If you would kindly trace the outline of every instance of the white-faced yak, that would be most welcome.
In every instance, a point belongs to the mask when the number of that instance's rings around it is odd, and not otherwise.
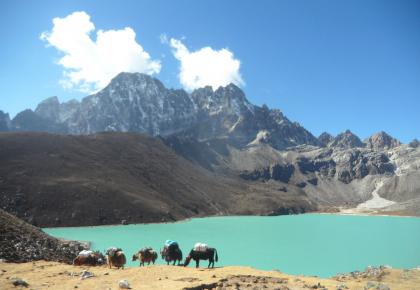
[[[191,259],[195,260],[196,264],[196,268],[200,267],[199,266],[199,261],[202,260],[209,260],[208,268],[212,267],[213,269],[214,267],[214,262],[218,262],[218,257],[217,250],[214,248],[208,248],[204,251],[197,251],[193,249],[190,252],[185,261],[184,266],[188,266],[190,262]]]
[[[154,264],[158,257],[158,255],[156,251],[149,247],[147,248],[143,248],[137,253],[132,256],[132,261],[140,260],[140,266],[144,266],[145,262],[148,263],[149,266],[151,262]]]

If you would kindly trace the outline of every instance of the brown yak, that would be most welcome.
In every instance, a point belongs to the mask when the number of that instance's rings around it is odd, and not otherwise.
[[[99,265],[103,265],[105,262],[105,258],[103,254],[98,251],[94,252],[92,252],[87,255],[82,253],[77,256],[73,261],[73,265],[78,266],[85,265],[94,266]]]
[[[120,248],[111,248],[107,250],[106,255],[107,263],[110,269],[113,265],[115,267],[124,269],[124,265],[126,264],[126,258],[124,254]]]
[[[143,248],[137,253],[132,256],[132,261],[140,260],[140,266],[144,266],[145,262],[148,263],[149,266],[151,262],[154,264],[158,257],[158,255],[156,251],[149,247],[150,248]]]

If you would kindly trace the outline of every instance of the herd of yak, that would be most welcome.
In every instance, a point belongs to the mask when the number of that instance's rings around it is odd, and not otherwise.
[[[177,242],[171,241],[167,241],[160,253],[163,260],[167,262],[168,266],[171,263],[179,265],[188,266],[192,258],[196,262],[196,266],[198,269],[200,260],[208,260],[209,262],[208,267],[214,267],[214,263],[218,261],[218,256],[216,248],[211,248],[204,244],[196,244],[189,254],[182,265],[181,262],[183,257],[182,252]],[[93,266],[107,264],[110,268],[112,267],[123,268],[126,263],[126,257],[121,248],[112,247],[108,249],[104,255],[98,251],[83,251],[73,260],[73,264],[78,266],[85,265]],[[158,253],[150,247],[144,247],[132,256],[132,261],[140,260],[140,266],[152,263],[154,264],[158,257]]]

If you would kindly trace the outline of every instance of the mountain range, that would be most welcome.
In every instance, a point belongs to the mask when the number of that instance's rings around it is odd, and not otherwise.
[[[277,109],[254,105],[248,101],[243,91],[233,84],[214,90],[210,87],[201,88],[189,93],[183,90],[168,89],[158,80],[141,73],[120,73],[104,89],[81,100],[60,103],[57,97],[51,97],[40,103],[34,111],[28,109],[19,113],[11,120],[8,115],[0,110],[0,131],[8,133],[0,133],[1,207],[27,220],[36,218],[41,225],[55,225],[57,220],[67,225],[87,224],[114,223],[128,215],[131,222],[181,219],[186,217],[219,214],[279,214],[310,211],[334,211],[346,209],[416,215],[420,215],[420,149],[417,139],[405,145],[382,130],[363,141],[349,130],[335,136],[325,133],[317,137],[296,122],[292,122]],[[73,201],[71,192],[76,192],[79,199],[93,200],[95,196],[84,192],[94,184],[99,184],[103,194],[102,213],[107,219],[90,216],[86,207],[79,216],[83,218],[72,220],[65,217],[75,215],[80,202]],[[54,203],[50,197],[56,193],[66,201],[66,207],[59,211],[51,210]],[[149,175],[152,168],[157,177],[149,180],[131,177]],[[163,166],[176,158],[176,172]],[[103,180],[117,176],[118,182],[111,185]],[[108,205],[117,197],[121,202],[113,209]],[[139,205],[143,214],[137,214],[130,202]],[[15,204],[15,195],[24,196],[19,206]],[[85,176],[90,176],[94,181],[91,185]],[[33,197],[38,194],[43,206]],[[107,177],[100,170],[108,169]],[[139,166],[143,162],[150,167]]]

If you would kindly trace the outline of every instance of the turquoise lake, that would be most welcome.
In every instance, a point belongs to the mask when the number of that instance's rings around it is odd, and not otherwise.
[[[367,266],[388,265],[397,268],[410,268],[420,266],[420,218],[410,217],[354,216],[322,214],[299,215],[268,217],[243,216],[237,217],[216,217],[192,219],[187,221],[167,224],[149,224],[63,228],[48,228],[43,230],[53,236],[76,240],[91,241],[93,249],[102,251],[111,246],[121,247],[127,255],[130,267],[139,264],[131,261],[131,255],[144,246],[151,246],[158,251],[168,238],[178,241],[185,257],[196,242],[203,242],[217,249],[219,254],[219,261],[215,266],[238,265],[251,266],[259,269],[270,270],[276,269],[289,274],[300,274],[327,277],[338,273],[362,270]],[[200,266],[207,266],[207,261],[201,261]],[[163,263],[159,256],[159,264]]]

